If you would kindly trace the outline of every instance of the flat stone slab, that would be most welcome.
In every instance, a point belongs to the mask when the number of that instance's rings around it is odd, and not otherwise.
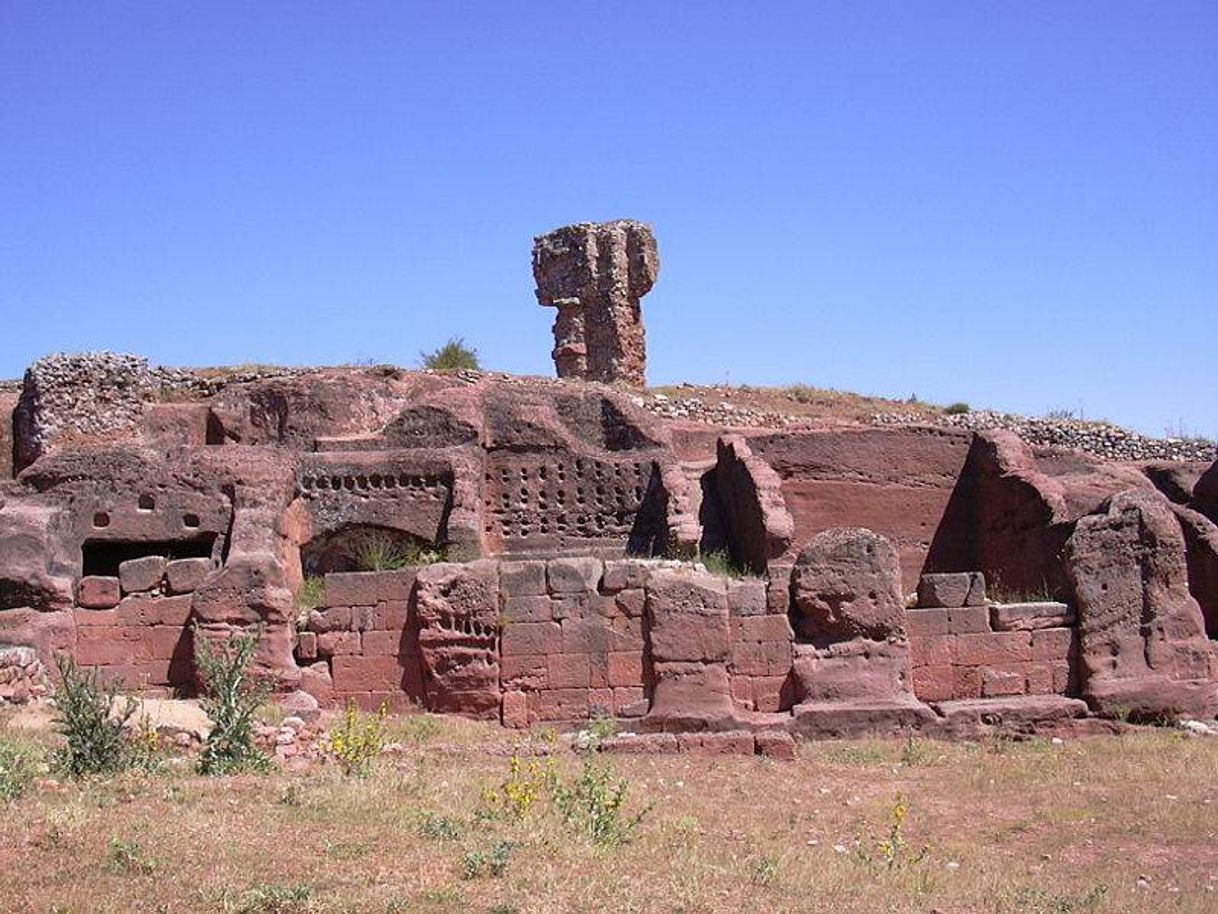
[[[1088,716],[1088,707],[1083,700],[1057,695],[1026,695],[1008,697],[937,702],[931,705],[941,718],[941,726],[945,735],[957,737],[977,735],[998,728],[1025,730],[1036,724]]]
[[[990,609],[990,622],[994,631],[1029,631],[1050,628],[1068,627],[1075,624],[1076,618],[1074,610],[1065,603],[1045,601],[1005,604],[991,604]]]
[[[911,697],[907,700],[835,702],[807,702],[797,705],[793,710],[792,732],[798,736],[815,739],[887,736],[935,726],[936,716],[930,707]]]

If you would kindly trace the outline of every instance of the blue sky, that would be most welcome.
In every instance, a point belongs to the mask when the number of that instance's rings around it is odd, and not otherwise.
[[[417,362],[419,351],[461,334],[493,369],[549,375],[551,312],[536,305],[530,273],[531,236],[568,222],[626,217],[652,222],[660,244],[661,278],[644,303],[651,381],[805,384],[1030,412],[1066,407],[1161,435],[1167,426],[1218,436],[1218,4],[1212,2],[476,3],[76,3],[0,1],[0,376],[13,377],[41,353],[97,348],[137,351],[165,364]]]

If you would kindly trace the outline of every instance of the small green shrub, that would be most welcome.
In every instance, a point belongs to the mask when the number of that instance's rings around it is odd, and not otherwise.
[[[603,847],[615,847],[627,842],[638,825],[650,810],[650,805],[633,816],[626,816],[624,807],[629,784],[626,779],[615,780],[613,769],[607,764],[599,766],[590,756],[585,758],[579,775],[568,785],[563,783],[556,773],[551,772],[550,791],[557,809],[565,824],[588,837],[593,843]]]
[[[518,751],[514,751],[510,759],[508,775],[501,784],[494,788],[486,788],[483,792],[480,812],[484,818],[497,818],[506,814],[516,821],[524,821],[544,788],[553,779],[552,763],[548,762],[544,764],[533,758],[525,765]]]
[[[222,911],[226,914],[305,914],[314,910],[312,899],[313,891],[311,887],[306,885],[287,886],[275,884],[266,884],[252,887],[234,898],[226,890],[220,899]]]
[[[604,740],[616,736],[618,731],[617,721],[611,717],[602,715],[593,718],[578,734],[576,744],[576,749],[595,751]]]
[[[40,759],[34,748],[5,739],[0,738],[0,804],[17,800],[28,790],[40,766]]]
[[[300,615],[297,623],[302,623],[307,620],[309,611],[325,604],[325,576],[306,576],[302,582],[294,598],[294,604]]]
[[[971,408],[969,404],[965,402],[955,402],[944,407],[944,413],[951,415],[955,415],[966,414],[970,412]]]
[[[363,777],[369,773],[374,760],[382,751],[385,741],[385,719],[387,715],[387,705],[382,702],[376,714],[365,718],[360,715],[354,702],[348,700],[342,724],[329,733],[325,748],[339,764],[345,775]]]
[[[107,847],[106,867],[113,873],[121,875],[148,875],[155,871],[160,862],[147,855],[137,841],[124,839],[111,835]]]
[[[128,696],[120,708],[118,703],[119,683],[115,681],[103,686],[95,669],[81,669],[69,656],[56,657],[61,682],[54,692],[58,716],[54,719],[58,730],[67,740],[53,755],[53,765],[74,779],[100,774],[113,774],[128,767],[132,760],[131,748],[124,736],[124,727],[139,705]]]
[[[430,352],[420,352],[420,359],[422,367],[433,370],[461,370],[480,371],[481,367],[478,355],[476,350],[465,345],[462,337],[452,337],[441,347]]]
[[[458,820],[424,811],[418,815],[418,836],[432,840],[448,841],[459,839],[461,832],[461,825]]]
[[[499,840],[490,851],[474,850],[467,851],[461,858],[461,875],[463,879],[469,880],[486,874],[494,878],[498,878],[504,875],[507,869],[508,862],[513,846],[511,842]]]
[[[262,633],[260,628],[249,634],[230,634],[223,642],[213,642],[196,627],[194,634],[195,660],[203,686],[202,707],[214,723],[199,758],[199,771],[204,774],[217,775],[248,771],[265,771],[270,766],[267,757],[255,747],[253,740],[253,715],[270,693],[271,682],[256,680],[251,673],[251,664]]]
[[[751,571],[743,565],[735,561],[725,549],[704,554],[700,560],[708,572],[715,575],[737,579],[751,576]]]
[[[909,809],[908,801],[901,794],[897,794],[890,809],[887,827],[884,834],[869,843],[861,839],[857,843],[857,854],[860,861],[870,869],[883,869],[891,871],[910,868],[923,862],[929,853],[929,848],[925,846],[915,852],[911,849],[904,835],[904,831]]]

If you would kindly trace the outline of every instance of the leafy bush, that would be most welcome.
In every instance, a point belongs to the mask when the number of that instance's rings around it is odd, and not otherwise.
[[[625,816],[624,807],[629,785],[627,779],[615,780],[612,768],[608,765],[598,765],[589,756],[585,758],[580,774],[567,786],[554,773],[551,778],[550,791],[558,811],[567,825],[584,834],[600,847],[615,847],[627,842],[637,826],[651,809],[650,805],[632,817]]]
[[[966,414],[970,412],[971,408],[969,404],[965,402],[955,402],[944,407],[944,413],[951,415]]]
[[[270,693],[271,682],[256,680],[251,674],[250,667],[262,633],[260,628],[251,634],[232,633],[222,642],[213,642],[196,627],[194,634],[195,661],[203,686],[202,707],[214,723],[199,758],[199,772],[212,775],[226,774],[249,770],[264,771],[270,766],[268,758],[253,745],[253,715]]]
[[[535,759],[524,765],[518,752],[513,752],[509,764],[509,774],[497,788],[485,790],[483,794],[483,811],[492,818],[506,813],[518,822],[526,818],[546,784],[553,776],[551,768],[544,766]]]
[[[10,802],[22,797],[32,782],[40,763],[36,751],[31,747],[4,739],[0,739],[0,803]]]
[[[373,761],[383,750],[385,739],[385,721],[388,706],[382,702],[376,714],[365,719],[361,717],[354,702],[348,700],[342,725],[331,731],[326,742],[326,749],[336,759],[346,776],[367,776]]]
[[[919,864],[929,855],[929,848],[924,846],[917,851],[913,851],[904,837],[904,830],[910,806],[904,796],[897,794],[889,813],[889,820],[885,834],[873,841],[874,850],[869,849],[867,843],[860,839],[857,844],[857,853],[859,860],[869,868],[876,869],[896,870],[905,869]]]
[[[69,657],[61,656],[56,658],[61,681],[55,691],[55,701],[58,713],[54,723],[67,742],[54,753],[53,761],[56,767],[75,779],[97,774],[112,774],[127,768],[133,760],[130,747],[124,736],[124,726],[136,711],[137,703],[128,696],[122,706],[118,706],[119,683],[115,681],[103,686],[95,669],[82,669]]]
[[[476,350],[465,345],[462,337],[452,337],[441,347],[430,352],[420,352],[421,367],[434,370],[466,370],[477,371],[482,369]]]
[[[426,811],[421,811],[418,818],[418,832],[419,836],[427,839],[444,841],[457,840],[461,833],[461,824],[458,820]]]

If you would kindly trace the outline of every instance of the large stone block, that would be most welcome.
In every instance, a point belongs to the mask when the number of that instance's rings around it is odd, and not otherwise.
[[[596,593],[603,575],[603,562],[599,559],[586,557],[552,559],[547,564],[547,577],[549,593],[557,595]]]
[[[797,633],[811,641],[860,637],[881,641],[891,636],[903,637],[905,612],[897,552],[887,540],[871,531],[859,528],[839,528],[819,533],[800,554],[793,571],[792,592],[798,614]]]
[[[685,569],[666,569],[654,573],[647,587],[647,608],[652,656],[656,661],[721,663],[727,659],[730,643],[730,632],[726,584],[724,580],[706,573]]]
[[[1077,600],[1080,669],[1084,697],[1094,709],[1145,716],[1171,714],[1213,714],[1218,711],[1218,682],[1200,676],[1195,656],[1213,657],[1215,646],[1207,637],[1200,607],[1190,593],[1183,534],[1168,502],[1158,492],[1133,490],[1112,496],[1097,512],[1080,518],[1065,548],[1066,569]]]
[[[152,591],[160,586],[167,567],[167,560],[161,556],[146,556],[121,562],[119,566],[119,580],[123,594]]]
[[[90,609],[107,609],[117,606],[121,597],[119,579],[115,577],[103,576],[86,576],[81,578],[77,590],[77,604],[82,607]]]

